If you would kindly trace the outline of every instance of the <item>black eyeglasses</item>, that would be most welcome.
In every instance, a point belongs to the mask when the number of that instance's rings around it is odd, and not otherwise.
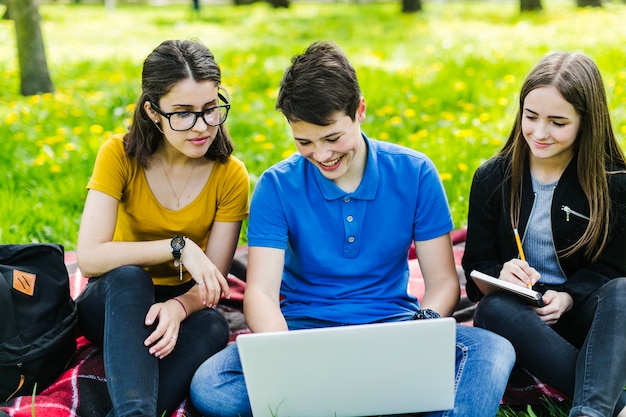
[[[223,104],[203,110],[199,112],[186,111],[166,113],[155,104],[154,102],[150,101],[151,107],[158,113],[168,119],[171,129],[175,131],[186,131],[192,129],[200,116],[208,126],[218,126],[224,123],[230,109],[230,105],[226,99],[222,94],[218,93],[218,102]]]

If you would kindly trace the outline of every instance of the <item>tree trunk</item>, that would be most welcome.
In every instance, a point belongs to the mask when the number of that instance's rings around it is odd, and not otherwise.
[[[8,4],[11,11],[11,15],[14,20],[18,53],[20,71],[21,89],[21,94],[25,96],[43,93],[53,92],[54,88],[48,70],[43,40],[40,25],[40,18],[37,7],[36,0],[8,0]]]
[[[11,20],[11,16],[8,4],[8,0],[0,0],[0,5],[2,5],[6,6],[5,11],[2,17],[2,20]]]
[[[580,7],[588,7],[586,6],[593,7],[601,7],[602,5],[602,1],[600,0],[577,0],[577,6]]]
[[[520,10],[521,12],[532,11],[537,11],[542,10],[542,7],[541,0],[520,0]]]
[[[290,0],[268,0],[268,3],[274,8],[289,8],[290,4]]]
[[[420,12],[422,9],[422,4],[421,0],[402,0],[402,12],[405,13],[413,13]]]

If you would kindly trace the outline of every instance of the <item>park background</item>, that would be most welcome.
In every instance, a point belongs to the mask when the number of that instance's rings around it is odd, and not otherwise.
[[[347,54],[357,70],[367,105],[367,118],[361,128],[371,137],[404,145],[426,153],[438,167],[457,227],[465,226],[471,177],[476,168],[501,148],[513,123],[521,83],[532,66],[548,52],[557,50],[580,51],[595,59],[603,74],[615,131],[622,145],[626,136],[626,3],[606,0],[600,8],[579,8],[574,0],[543,0],[543,11],[521,14],[519,0],[425,1],[420,13],[402,13],[400,1],[292,1],[288,8],[275,8],[262,1],[238,7],[225,0],[203,0],[199,11],[192,12],[190,0],[167,5],[167,0],[132,2],[69,1],[43,2],[38,7],[49,70],[55,91],[51,93],[22,96],[14,22],[0,19],[0,243],[59,242],[74,251],[87,184],[99,146],[110,135],[125,132],[140,89],[141,66],[146,55],[165,39],[197,39],[210,47],[223,70],[223,84],[230,94],[232,108],[227,123],[236,145],[235,155],[245,162],[254,185],[262,171],[295,151],[287,123],[274,107],[279,81],[292,56],[303,51],[312,40],[334,40]],[[523,411],[501,408],[499,417],[536,415],[532,408]],[[567,416],[562,406],[546,406],[543,415]],[[245,243],[245,224],[240,243]]]
[[[232,108],[227,123],[236,145],[235,155],[246,163],[253,185],[263,170],[295,151],[286,121],[274,108],[279,81],[292,56],[301,52],[313,40],[329,40],[338,43],[356,67],[368,107],[363,131],[371,137],[398,143],[427,153],[439,169],[457,228],[465,225],[470,182],[475,169],[501,147],[514,120],[520,86],[531,67],[549,51],[561,50],[585,52],[597,62],[603,74],[616,133],[622,144],[626,133],[626,56],[626,3],[606,0],[600,8],[579,8],[574,0],[544,0],[542,12],[520,13],[518,1],[425,1],[420,13],[402,13],[400,1],[294,1],[288,8],[275,8],[262,1],[244,6],[203,0],[199,12],[192,12],[191,2],[159,6],[118,1],[113,7],[97,2],[46,2],[38,5],[48,65],[55,92],[20,96],[20,77],[13,21],[0,19],[0,179],[0,243],[59,242],[74,250],[88,180],[98,148],[109,135],[125,131],[140,90],[141,66],[146,55],[164,39],[198,39],[213,51],[223,71],[223,84],[230,94]],[[240,243],[245,243],[245,228]]]

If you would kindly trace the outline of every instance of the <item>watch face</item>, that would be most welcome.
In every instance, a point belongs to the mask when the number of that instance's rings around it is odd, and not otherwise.
[[[171,244],[171,246],[174,251],[179,251],[184,248],[185,244],[184,238],[180,236],[176,236],[172,239]]]

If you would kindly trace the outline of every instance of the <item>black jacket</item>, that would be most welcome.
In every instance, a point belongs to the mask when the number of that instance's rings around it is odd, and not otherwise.
[[[578,182],[576,157],[571,162],[562,175],[554,192],[551,211],[552,230],[554,245],[557,251],[560,266],[567,280],[564,284],[548,286],[554,290],[567,292],[573,297],[575,308],[596,290],[612,278],[626,276],[626,174],[608,174],[611,203],[610,238],[600,258],[595,262],[588,262],[581,250],[565,258],[560,251],[567,248],[581,236],[587,226],[589,209],[585,196]],[[462,264],[467,278],[467,292],[470,299],[477,301],[483,296],[469,275],[473,269],[498,277],[504,263],[519,256],[509,216],[510,198],[510,179],[505,176],[510,159],[501,157],[494,157],[478,168],[474,176],[470,193],[467,238]],[[534,203],[534,196],[528,165],[524,173],[519,231],[522,240]]]

